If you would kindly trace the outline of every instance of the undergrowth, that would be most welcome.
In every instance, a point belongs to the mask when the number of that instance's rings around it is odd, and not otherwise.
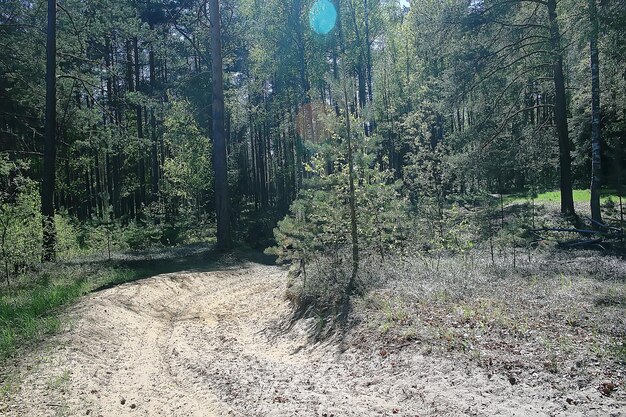
[[[49,271],[21,276],[18,282],[9,287],[4,287],[0,296],[0,361],[12,356],[19,347],[38,339],[58,329],[61,323],[58,313],[60,307],[70,303],[100,286],[129,281],[138,278],[137,271],[109,267],[101,269],[82,265],[73,266],[53,266]]]
[[[539,193],[535,196],[534,200],[539,203],[546,202],[560,202],[561,195],[560,191],[548,191]],[[591,192],[587,189],[583,190],[577,189],[579,190],[573,190],[573,198],[575,203],[589,203],[591,196]],[[618,202],[619,200],[619,194],[617,191],[608,189],[603,189],[601,193],[601,202],[605,203],[609,201]],[[506,204],[511,203],[518,203],[531,200],[527,194],[512,194],[504,197],[504,201]]]
[[[533,252],[530,257],[521,257],[513,268],[511,255],[502,253],[493,265],[489,252],[477,250],[464,256],[450,255],[441,259],[439,269],[435,269],[432,262],[419,256],[401,259],[397,257],[382,261],[361,279],[375,279],[379,282],[355,301],[353,323],[365,323],[355,331],[355,344],[366,349],[376,346],[386,346],[386,350],[411,346],[423,354],[457,358],[462,357],[494,372],[518,376],[542,372],[560,378],[566,376],[574,383],[586,385],[603,375],[613,375],[618,382],[626,375],[626,278],[626,264],[617,256],[601,255],[596,251],[563,251],[551,249]]]
[[[63,325],[63,307],[70,305],[80,297],[91,292],[162,273],[172,272],[204,262],[209,248],[201,246],[138,253],[116,254],[112,260],[86,259],[79,261],[45,265],[46,270],[32,271],[21,275],[9,285],[0,285],[0,364],[58,330]]]

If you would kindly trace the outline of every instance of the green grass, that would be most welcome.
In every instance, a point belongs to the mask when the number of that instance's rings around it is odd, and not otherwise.
[[[538,202],[560,202],[561,195],[560,191],[549,191],[538,194],[534,201]],[[590,202],[591,194],[590,190],[573,190],[573,194],[574,202]],[[504,203],[511,203],[524,202],[530,200],[527,195],[519,194],[512,194],[504,197]],[[615,190],[602,190],[601,197],[601,202],[604,203],[610,199],[615,202],[619,202],[619,197]]]
[[[101,286],[130,281],[138,278],[142,274],[137,270],[106,268],[96,271],[93,267],[77,266],[69,267],[53,267],[51,272],[21,277],[20,281],[8,288],[4,287],[0,295],[0,362],[14,354],[18,348],[38,339],[57,330],[62,325],[59,317],[60,307],[71,303],[77,299]]]
[[[209,245],[190,245],[181,247],[123,254],[116,254],[114,261],[87,259],[77,262],[46,265],[44,270],[23,275],[13,280],[10,286],[0,283],[0,367],[8,359],[19,354],[22,349],[34,346],[48,335],[62,328],[64,318],[63,314],[64,308],[75,302],[85,294],[113,287],[117,285],[157,275],[187,270],[211,270],[216,267],[216,263],[249,261],[272,264],[276,260],[253,251],[237,251],[232,258],[224,258]],[[4,389],[0,385],[0,395]]]
[[[88,293],[159,274],[191,269],[205,269],[209,263],[217,259],[218,255],[205,245],[195,247],[191,246],[128,254],[117,254],[114,261],[86,259],[80,262],[71,262],[45,265],[43,270],[26,274],[11,280],[11,286],[0,282],[0,365],[9,358],[16,355],[23,349],[35,344],[63,326],[63,309]]]

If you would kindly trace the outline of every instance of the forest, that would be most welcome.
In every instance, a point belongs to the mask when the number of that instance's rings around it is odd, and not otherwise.
[[[626,247],[624,240],[626,149],[626,0],[4,0],[0,2],[0,384],[0,415],[128,415],[300,415],[545,415],[626,416]],[[118,370],[121,353],[136,350],[145,343],[157,353],[128,357],[135,374]],[[151,379],[179,391],[151,388],[151,405],[137,394],[136,382]],[[100,360],[88,362],[90,348],[119,339]],[[497,396],[481,404],[469,398],[491,383]],[[96,373],[115,368],[114,384],[105,389]],[[250,352],[273,352],[277,362],[249,358]],[[438,380],[429,382],[414,375],[416,363]],[[94,387],[87,405],[78,402],[81,387]],[[292,361],[293,356],[326,369],[318,372]],[[366,395],[356,387],[378,385],[386,388]],[[402,369],[402,396],[394,381],[395,369]],[[338,364],[325,361],[338,350],[346,353]],[[310,385],[318,397],[305,396],[299,389]],[[168,354],[167,365],[146,360]],[[473,377],[464,377],[464,365],[474,368]],[[206,336],[207,325],[220,336]],[[30,370],[34,357],[43,363]]]

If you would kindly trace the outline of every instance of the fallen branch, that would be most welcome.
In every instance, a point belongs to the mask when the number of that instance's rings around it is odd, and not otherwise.
[[[561,243],[558,244],[561,246],[571,248],[589,245],[598,245],[603,242],[603,239],[599,238],[597,239],[591,239],[579,241],[573,241]]]
[[[557,228],[543,228],[539,229],[535,229],[529,230],[534,233],[551,231],[560,232],[568,232],[586,234],[595,234],[602,233],[602,232],[595,230],[578,229],[574,228],[575,229]]]
[[[592,223],[600,227],[600,228],[616,232],[621,233],[623,232],[622,229],[614,227],[608,225],[597,221],[591,218],[588,218]]]

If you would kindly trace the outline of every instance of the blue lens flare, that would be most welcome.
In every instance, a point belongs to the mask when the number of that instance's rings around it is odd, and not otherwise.
[[[337,18],[337,12],[334,5],[328,0],[316,0],[312,6],[309,13],[309,22],[311,27],[316,33],[324,35],[329,33],[335,26]]]

